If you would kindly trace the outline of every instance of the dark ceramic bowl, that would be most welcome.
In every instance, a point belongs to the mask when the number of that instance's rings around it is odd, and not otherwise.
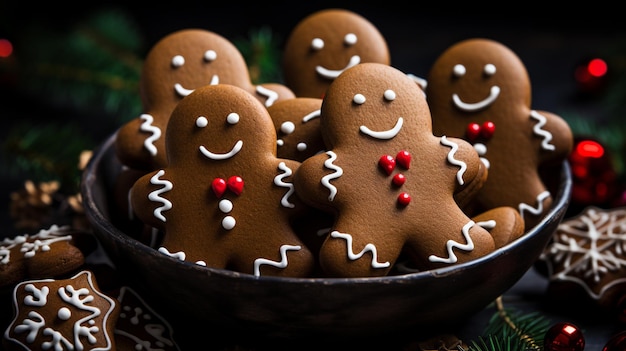
[[[175,323],[203,325],[211,330],[216,326],[225,330],[244,330],[249,335],[285,337],[325,336],[332,337],[366,337],[409,330],[434,330],[439,327],[451,326],[480,311],[515,284],[534,264],[564,216],[569,202],[572,183],[569,166],[566,161],[559,168],[554,181],[555,201],[549,213],[540,223],[519,239],[488,255],[470,262],[429,271],[383,277],[346,279],[257,277],[228,270],[208,268],[180,261],[162,254],[128,235],[114,220],[111,214],[114,205],[112,183],[122,168],[115,156],[112,135],[94,153],[83,176],[81,191],[86,214],[102,246],[121,272],[128,273],[137,289],[149,295],[148,299]]]

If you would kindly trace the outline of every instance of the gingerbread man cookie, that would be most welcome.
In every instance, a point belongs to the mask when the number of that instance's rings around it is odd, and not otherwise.
[[[375,26],[368,20],[359,14],[343,9],[326,9],[311,14],[300,21],[290,33],[284,47],[282,67],[286,85],[299,97],[323,98],[328,87],[343,71],[359,63],[372,62],[390,65],[390,55],[386,40]]]
[[[15,286],[13,298],[15,317],[5,332],[3,341],[7,350],[115,350],[114,329],[119,313],[119,306],[116,300],[101,292],[95,279],[90,271],[84,270],[70,278],[57,280],[51,279],[25,281]]]
[[[279,158],[286,158],[295,160],[301,162],[307,158],[325,150],[324,142],[319,128],[320,122],[319,118],[321,106],[323,100],[315,98],[293,98],[278,102],[267,108],[274,123],[278,140],[277,141],[277,154]]]
[[[432,134],[430,113],[422,90],[404,73],[390,66],[377,63],[364,63],[346,70],[330,85],[321,110],[321,130],[328,147],[327,151],[303,161],[295,174],[294,184],[301,199],[311,205],[335,214],[335,221],[320,250],[319,259],[322,269],[330,276],[354,277],[387,275],[402,252],[408,252],[417,269],[423,270],[468,261],[493,251],[496,247],[493,236],[484,226],[493,226],[494,222],[476,223],[465,214],[454,199],[454,194],[462,190],[475,179],[481,179],[485,170],[475,150],[464,140],[445,136],[437,137]]]
[[[248,92],[236,86],[221,84],[199,88],[180,102],[172,113],[166,137],[169,166],[149,173],[137,180],[131,191],[131,204],[138,217],[146,223],[164,231],[164,239],[159,251],[180,259],[211,267],[228,269],[256,275],[307,276],[314,267],[314,257],[294,232],[290,223],[297,216],[306,212],[306,208],[295,195],[291,177],[300,164],[296,160],[281,159],[276,156],[276,135],[273,123],[266,108]]]
[[[117,156],[125,166],[142,170],[154,170],[167,164],[164,147],[164,137],[168,119],[176,104],[195,89],[204,85],[231,84],[246,90],[258,99],[267,107],[277,101],[294,97],[294,93],[284,85],[276,83],[254,85],[251,81],[245,59],[233,43],[216,33],[200,29],[184,29],[169,34],[156,43],[148,53],[142,67],[140,86],[143,107],[145,112],[140,116],[129,121],[118,130],[115,144]]]
[[[531,85],[525,66],[517,55],[505,45],[489,39],[476,38],[462,41],[450,47],[436,59],[429,73],[426,94],[433,118],[433,130],[434,134],[463,138],[474,145],[489,169],[489,177],[475,198],[476,211],[482,211],[501,206],[515,207],[522,215],[527,229],[536,225],[551,207],[553,196],[542,180],[540,174],[540,168],[546,165],[558,165],[567,158],[573,148],[573,135],[567,123],[555,114],[531,109]]]

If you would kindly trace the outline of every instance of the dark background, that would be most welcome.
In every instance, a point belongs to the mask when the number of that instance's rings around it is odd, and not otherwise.
[[[621,79],[620,72],[626,71],[626,26],[622,11],[600,2],[589,2],[581,4],[565,3],[554,9],[546,9],[546,2],[510,3],[488,7],[472,2],[458,4],[387,1],[370,4],[354,1],[340,3],[328,1],[305,2],[297,1],[257,2],[248,5],[243,2],[173,2],[141,4],[119,1],[109,2],[106,6],[97,2],[85,2],[71,5],[60,2],[47,2],[35,5],[31,2],[1,0],[0,5],[0,37],[12,40],[33,26],[61,30],[70,27],[82,18],[104,8],[116,8],[133,20],[142,36],[144,53],[162,37],[178,29],[195,27],[209,29],[232,40],[246,38],[252,29],[271,27],[279,46],[298,21],[316,10],[331,7],[347,8],[361,14],[375,24],[388,41],[393,66],[424,78],[432,62],[449,46],[460,40],[475,37],[485,37],[500,41],[515,51],[526,65],[532,82],[532,108],[555,112],[565,118],[585,118],[594,123],[600,124],[620,118],[616,113],[626,112],[607,105],[607,91],[583,91],[574,78],[574,69],[592,57],[601,57],[608,60],[610,79]],[[0,117],[6,128],[0,128],[1,139],[14,122],[26,119],[34,122],[54,120],[85,125],[94,140],[102,140],[115,130],[115,125],[90,125],[90,118],[64,106],[51,106],[21,92],[12,85],[0,80]],[[533,310],[547,283],[530,272],[512,291],[508,300],[512,305]],[[0,182],[0,237],[12,234],[11,220],[8,215],[9,194],[22,186],[23,176],[6,176]],[[588,322],[578,319],[585,329],[588,350],[599,350],[613,333],[621,327],[609,320]],[[488,315],[482,315],[469,322],[469,332],[479,332]],[[626,97],[626,91],[617,91],[618,100]],[[555,315],[555,321],[576,317]],[[487,13],[499,9],[499,14]]]

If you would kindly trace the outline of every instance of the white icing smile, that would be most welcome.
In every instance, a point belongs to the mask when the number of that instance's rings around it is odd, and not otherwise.
[[[325,78],[330,79],[334,79],[338,77],[344,71],[360,63],[360,56],[356,55],[355,55],[350,58],[348,65],[344,68],[340,70],[331,70],[318,65],[317,67],[316,65],[316,71],[317,73]]]
[[[218,153],[214,153],[210,151],[203,146],[199,147],[200,152],[208,158],[214,160],[223,160],[228,159],[232,157],[238,153],[242,148],[243,144],[243,140],[238,140],[233,147],[229,152],[220,154]]]
[[[400,131],[403,125],[403,118],[399,117],[395,126],[391,129],[383,131],[373,131],[367,127],[363,125],[359,128],[361,132],[367,135],[377,139],[391,139],[395,137]]]
[[[193,89],[188,89],[184,87],[181,84],[177,83],[174,86],[175,91],[179,96],[184,97],[190,94],[195,90]],[[211,80],[210,85],[215,85],[219,84],[219,78],[217,75],[213,75],[212,79]]]
[[[458,94],[453,94],[452,99],[455,106],[459,109],[465,111],[476,111],[484,108],[492,104],[498,97],[501,89],[497,86],[493,86],[490,90],[490,94],[484,99],[478,102],[474,103],[467,103],[462,101]]]

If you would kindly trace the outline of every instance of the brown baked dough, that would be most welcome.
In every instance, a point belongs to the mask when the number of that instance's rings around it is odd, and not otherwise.
[[[158,228],[164,232],[163,243],[159,251],[186,261],[216,268],[224,268],[255,275],[308,276],[314,267],[314,256],[294,232],[290,222],[307,210],[295,194],[290,178],[301,163],[294,160],[276,158],[276,135],[271,117],[263,104],[242,88],[231,85],[220,84],[201,87],[183,99],[174,110],[167,128],[166,147],[169,165],[147,174],[137,180],[131,190],[131,205],[140,220],[151,226]]]
[[[429,110],[423,92],[415,82],[398,69],[379,63],[363,63],[346,70],[330,86],[322,104],[321,130],[327,145],[327,151],[304,160],[296,172],[294,181],[299,197],[312,206],[335,214],[335,221],[320,250],[319,258],[322,269],[330,276],[354,277],[387,275],[403,250],[407,252],[417,269],[422,270],[468,261],[494,251],[496,244],[490,232],[470,219],[455,201],[454,195],[474,180],[484,176],[485,168],[472,146],[462,139],[433,135]]]
[[[569,156],[573,146],[573,135],[567,123],[557,115],[544,111],[536,111],[531,108],[531,83],[524,64],[512,50],[501,43],[490,39],[472,38],[454,44],[439,56],[429,72],[426,94],[433,118],[433,131],[435,135],[463,138],[474,145],[484,161],[489,167],[489,177],[476,196],[474,211],[479,212],[502,206],[508,206],[518,209],[525,222],[526,229],[530,229],[538,223],[550,209],[554,197],[541,178],[539,168],[548,165],[558,165]]]

